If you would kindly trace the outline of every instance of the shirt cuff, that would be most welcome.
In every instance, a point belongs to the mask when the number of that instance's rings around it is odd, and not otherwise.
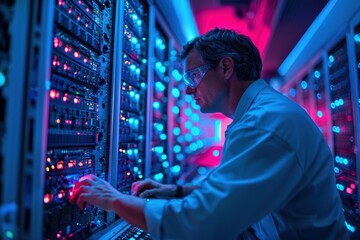
[[[161,229],[161,225],[163,213],[163,210],[168,200],[160,199],[148,199],[145,205],[145,207],[144,212],[147,226],[147,230],[150,234],[153,239],[161,239],[161,234],[162,236]]]

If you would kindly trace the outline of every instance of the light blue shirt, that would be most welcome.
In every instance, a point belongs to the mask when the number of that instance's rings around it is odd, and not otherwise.
[[[147,202],[145,206],[145,214],[148,230],[154,239],[235,239],[251,225],[260,239],[317,239],[335,240],[348,239],[340,197],[335,185],[332,154],[319,129],[304,110],[295,103],[272,88],[264,80],[257,80],[249,86],[240,100],[236,109],[233,121],[227,128],[220,165],[203,180],[199,188],[183,199],[163,200],[158,199]]]

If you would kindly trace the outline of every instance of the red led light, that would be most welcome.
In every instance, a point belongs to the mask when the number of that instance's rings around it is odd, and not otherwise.
[[[62,45],[62,41],[58,38],[56,36],[53,40],[54,48],[61,47]]]
[[[348,122],[352,122],[353,119],[351,115],[347,115],[346,118],[346,119]]]
[[[60,6],[64,6],[65,5],[65,1],[63,0],[58,0],[58,5]]]
[[[64,49],[65,52],[67,53],[72,51],[72,50],[71,46],[67,44]]]
[[[44,199],[43,200],[45,204],[49,203],[51,200],[51,194],[45,194]]]
[[[63,97],[63,101],[66,102],[67,102],[69,98],[67,93],[65,93]]]
[[[72,12],[72,6],[70,6],[68,10],[68,13],[71,14]]]
[[[349,188],[347,188],[346,191],[348,194],[353,194],[353,189]]]
[[[57,238],[61,238],[61,234],[59,233],[57,233]]]
[[[79,162],[78,165],[79,167],[83,167],[84,163],[83,165],[83,162]]]
[[[356,187],[356,185],[352,183],[351,185],[350,183],[350,188],[353,189],[357,188]]]
[[[77,18],[78,21],[82,20],[81,19],[80,15],[78,15]]]
[[[74,100],[74,104],[79,104],[80,103],[80,99],[77,97],[75,97]]]
[[[88,58],[85,57],[83,60],[85,64],[86,63],[88,62]]]
[[[85,24],[85,27],[88,27],[89,25],[89,23],[87,21]]]
[[[58,170],[63,170],[64,168],[64,161],[60,160],[62,161],[57,162],[56,167]]]
[[[50,97],[51,99],[55,99],[56,97],[56,90],[52,89],[50,91]]]
[[[80,58],[80,53],[76,51],[74,53],[74,57],[76,58]]]

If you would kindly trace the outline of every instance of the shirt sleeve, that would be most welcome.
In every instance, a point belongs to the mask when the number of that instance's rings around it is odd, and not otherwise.
[[[299,189],[297,187],[303,174],[302,168],[295,153],[288,144],[272,132],[253,128],[238,126],[228,134],[224,147],[221,163],[203,182],[200,188],[181,200],[172,200],[162,203],[162,212],[156,219],[149,216],[155,216],[156,208],[150,210],[150,204],[146,207],[148,215],[147,219],[150,233],[156,239],[161,236],[165,239],[233,239],[247,228],[268,214],[284,206]],[[154,220],[157,223],[149,223]]]

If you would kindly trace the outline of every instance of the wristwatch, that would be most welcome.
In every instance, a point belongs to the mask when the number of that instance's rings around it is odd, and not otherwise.
[[[179,185],[176,185],[176,189],[175,198],[182,198],[183,196],[183,187]]]

